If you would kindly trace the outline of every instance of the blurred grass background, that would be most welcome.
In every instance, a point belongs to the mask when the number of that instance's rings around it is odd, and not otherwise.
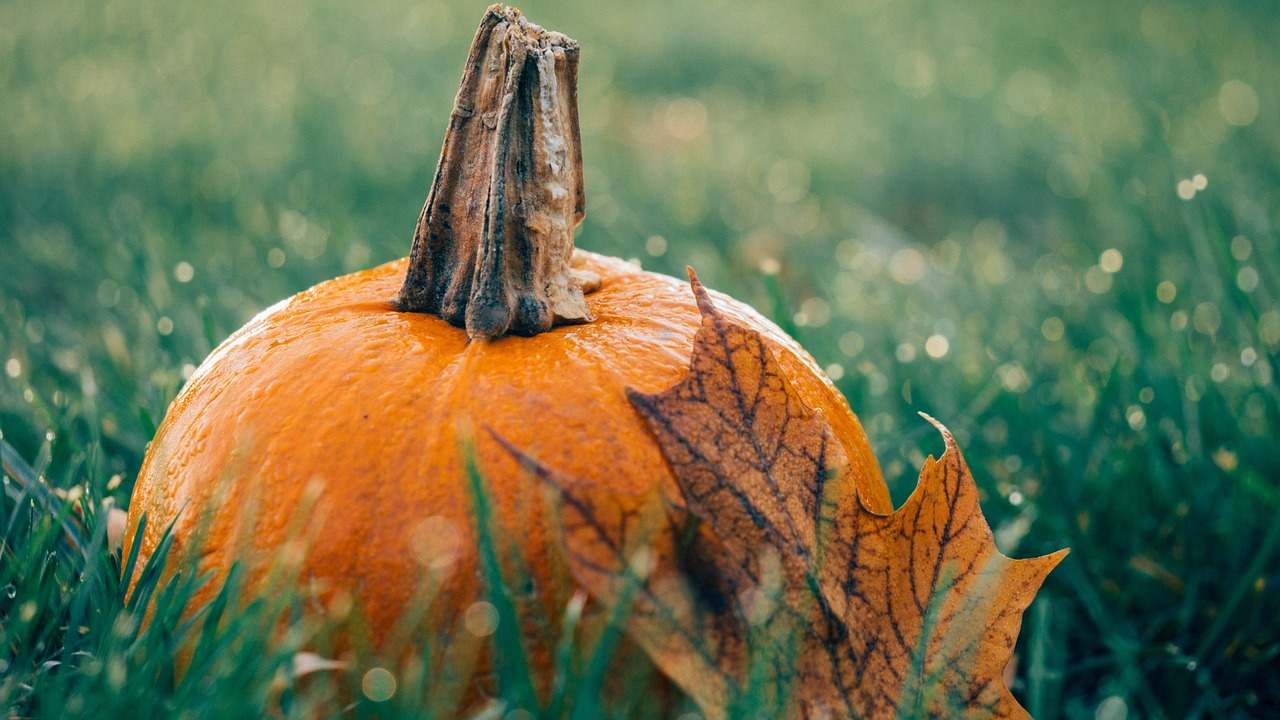
[[[617,3],[530,1],[527,15],[582,42],[581,108],[589,210],[577,243],[672,274],[691,263],[709,284],[752,302],[797,335],[847,395],[866,426],[898,502],[909,493],[924,455],[941,447],[916,410],[935,414],[955,431],[984,491],[984,508],[1006,553],[1028,556],[1070,544],[1073,551],[1026,617],[1014,690],[1037,717],[1260,717],[1280,706],[1280,522],[1278,353],[1280,349],[1280,96],[1280,9],[1271,3],[1113,2],[677,2]],[[466,48],[484,4],[397,0],[182,3],[52,0],[0,6],[0,433],[54,483],[125,503],[146,442],[183,379],[219,341],[260,309],[315,282],[405,254],[433,170]]]

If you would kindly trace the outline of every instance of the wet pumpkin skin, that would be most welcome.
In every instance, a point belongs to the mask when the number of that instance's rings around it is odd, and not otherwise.
[[[404,259],[322,283],[261,313],[209,355],[170,407],[142,465],[130,508],[126,548],[144,512],[148,518],[139,557],[150,556],[171,520],[179,550],[202,532],[202,568],[222,574],[237,557],[258,577],[303,526],[308,539],[298,578],[325,593],[345,589],[365,613],[374,643],[384,640],[426,577],[423,537],[414,531],[429,517],[447,518],[428,527],[457,531],[456,543],[428,537],[425,549],[457,547],[445,585],[453,616],[481,597],[460,433],[470,426],[476,461],[486,481],[501,532],[516,543],[548,617],[556,618],[568,593],[541,488],[490,435],[491,430],[556,470],[590,484],[589,491],[634,500],[637,508],[656,489],[673,494],[675,484],[656,441],[627,401],[625,389],[659,392],[683,378],[700,317],[687,284],[607,257],[579,252],[587,268],[601,276],[601,287],[587,296],[594,322],[556,328],[541,335],[469,342],[465,332],[431,315],[397,311],[394,302],[405,267]],[[803,401],[827,416],[857,471],[859,493],[870,510],[891,511],[887,490],[861,427],[843,398],[798,345],[750,307],[719,294],[715,300],[726,316],[764,334]],[[212,582],[195,601],[208,600],[217,584]]]

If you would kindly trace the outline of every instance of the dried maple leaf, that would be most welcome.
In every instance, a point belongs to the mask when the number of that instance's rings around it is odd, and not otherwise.
[[[976,486],[950,432],[929,416],[946,441],[942,458],[926,460],[916,490],[901,508],[888,515],[873,514],[858,499],[846,458],[827,421],[799,401],[760,334],[724,319],[691,270],[690,280],[704,319],[695,339],[688,375],[672,388],[658,394],[628,393],[656,436],[679,487],[680,497],[656,499],[639,512],[622,510],[638,506],[576,491],[579,485],[508,445],[529,469],[561,493],[566,550],[576,580],[604,603],[634,596],[629,630],[658,667],[694,698],[709,716],[739,715],[802,717],[1024,717],[1001,677],[1013,651],[1023,612],[1064,552],[1017,561],[1000,554],[979,507]]]

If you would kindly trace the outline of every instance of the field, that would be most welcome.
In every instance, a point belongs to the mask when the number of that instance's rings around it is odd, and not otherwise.
[[[864,423],[897,503],[911,492],[924,456],[942,449],[922,410],[951,427],[975,472],[1001,550],[1019,558],[1072,547],[1024,620],[1013,691],[1036,718],[1266,717],[1280,705],[1280,454],[1280,229],[1280,10],[1268,3],[1129,2],[1034,3],[822,2],[532,2],[522,7],[531,18],[582,42],[581,106],[588,209],[576,243],[672,275],[692,264],[706,283],[754,304],[800,340],[841,389]],[[462,62],[483,5],[399,0],[184,3],[51,1],[0,4],[0,420],[6,462],[0,513],[0,704],[13,717],[235,717],[299,713],[341,695],[355,717],[413,716],[432,679],[404,677],[392,699],[357,675],[347,692],[283,680],[293,646],[266,644],[272,601],[232,602],[200,622],[202,679],[174,679],[179,607],[193,578],[152,582],[159,621],[139,631],[140,599],[124,604],[117,559],[104,550],[104,501],[125,508],[148,440],[183,381],[219,342],[265,306],[320,281],[404,255],[435,164]],[[86,508],[81,549],[69,547],[58,523],[76,523],[66,498]],[[589,662],[570,685],[588,688],[601,677]]]

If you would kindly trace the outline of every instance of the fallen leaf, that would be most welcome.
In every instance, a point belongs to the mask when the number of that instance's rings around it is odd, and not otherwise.
[[[629,631],[657,666],[715,718],[742,714],[813,718],[951,717],[996,718],[1027,716],[1008,689],[1002,673],[1010,661],[1024,611],[1064,552],[1017,561],[1000,554],[980,509],[976,485],[951,433],[926,415],[944,437],[945,453],[926,460],[916,490],[900,509],[888,515],[873,514],[859,501],[847,459],[826,420],[798,399],[761,335],[723,318],[691,270],[690,281],[703,317],[685,379],[657,394],[628,393],[658,440],[679,487],[679,497],[657,498],[642,506],[580,491],[580,485],[507,444],[523,465],[560,493],[566,550],[575,580],[600,601],[612,604],[635,573],[633,558],[642,553],[645,571],[629,619]]]

